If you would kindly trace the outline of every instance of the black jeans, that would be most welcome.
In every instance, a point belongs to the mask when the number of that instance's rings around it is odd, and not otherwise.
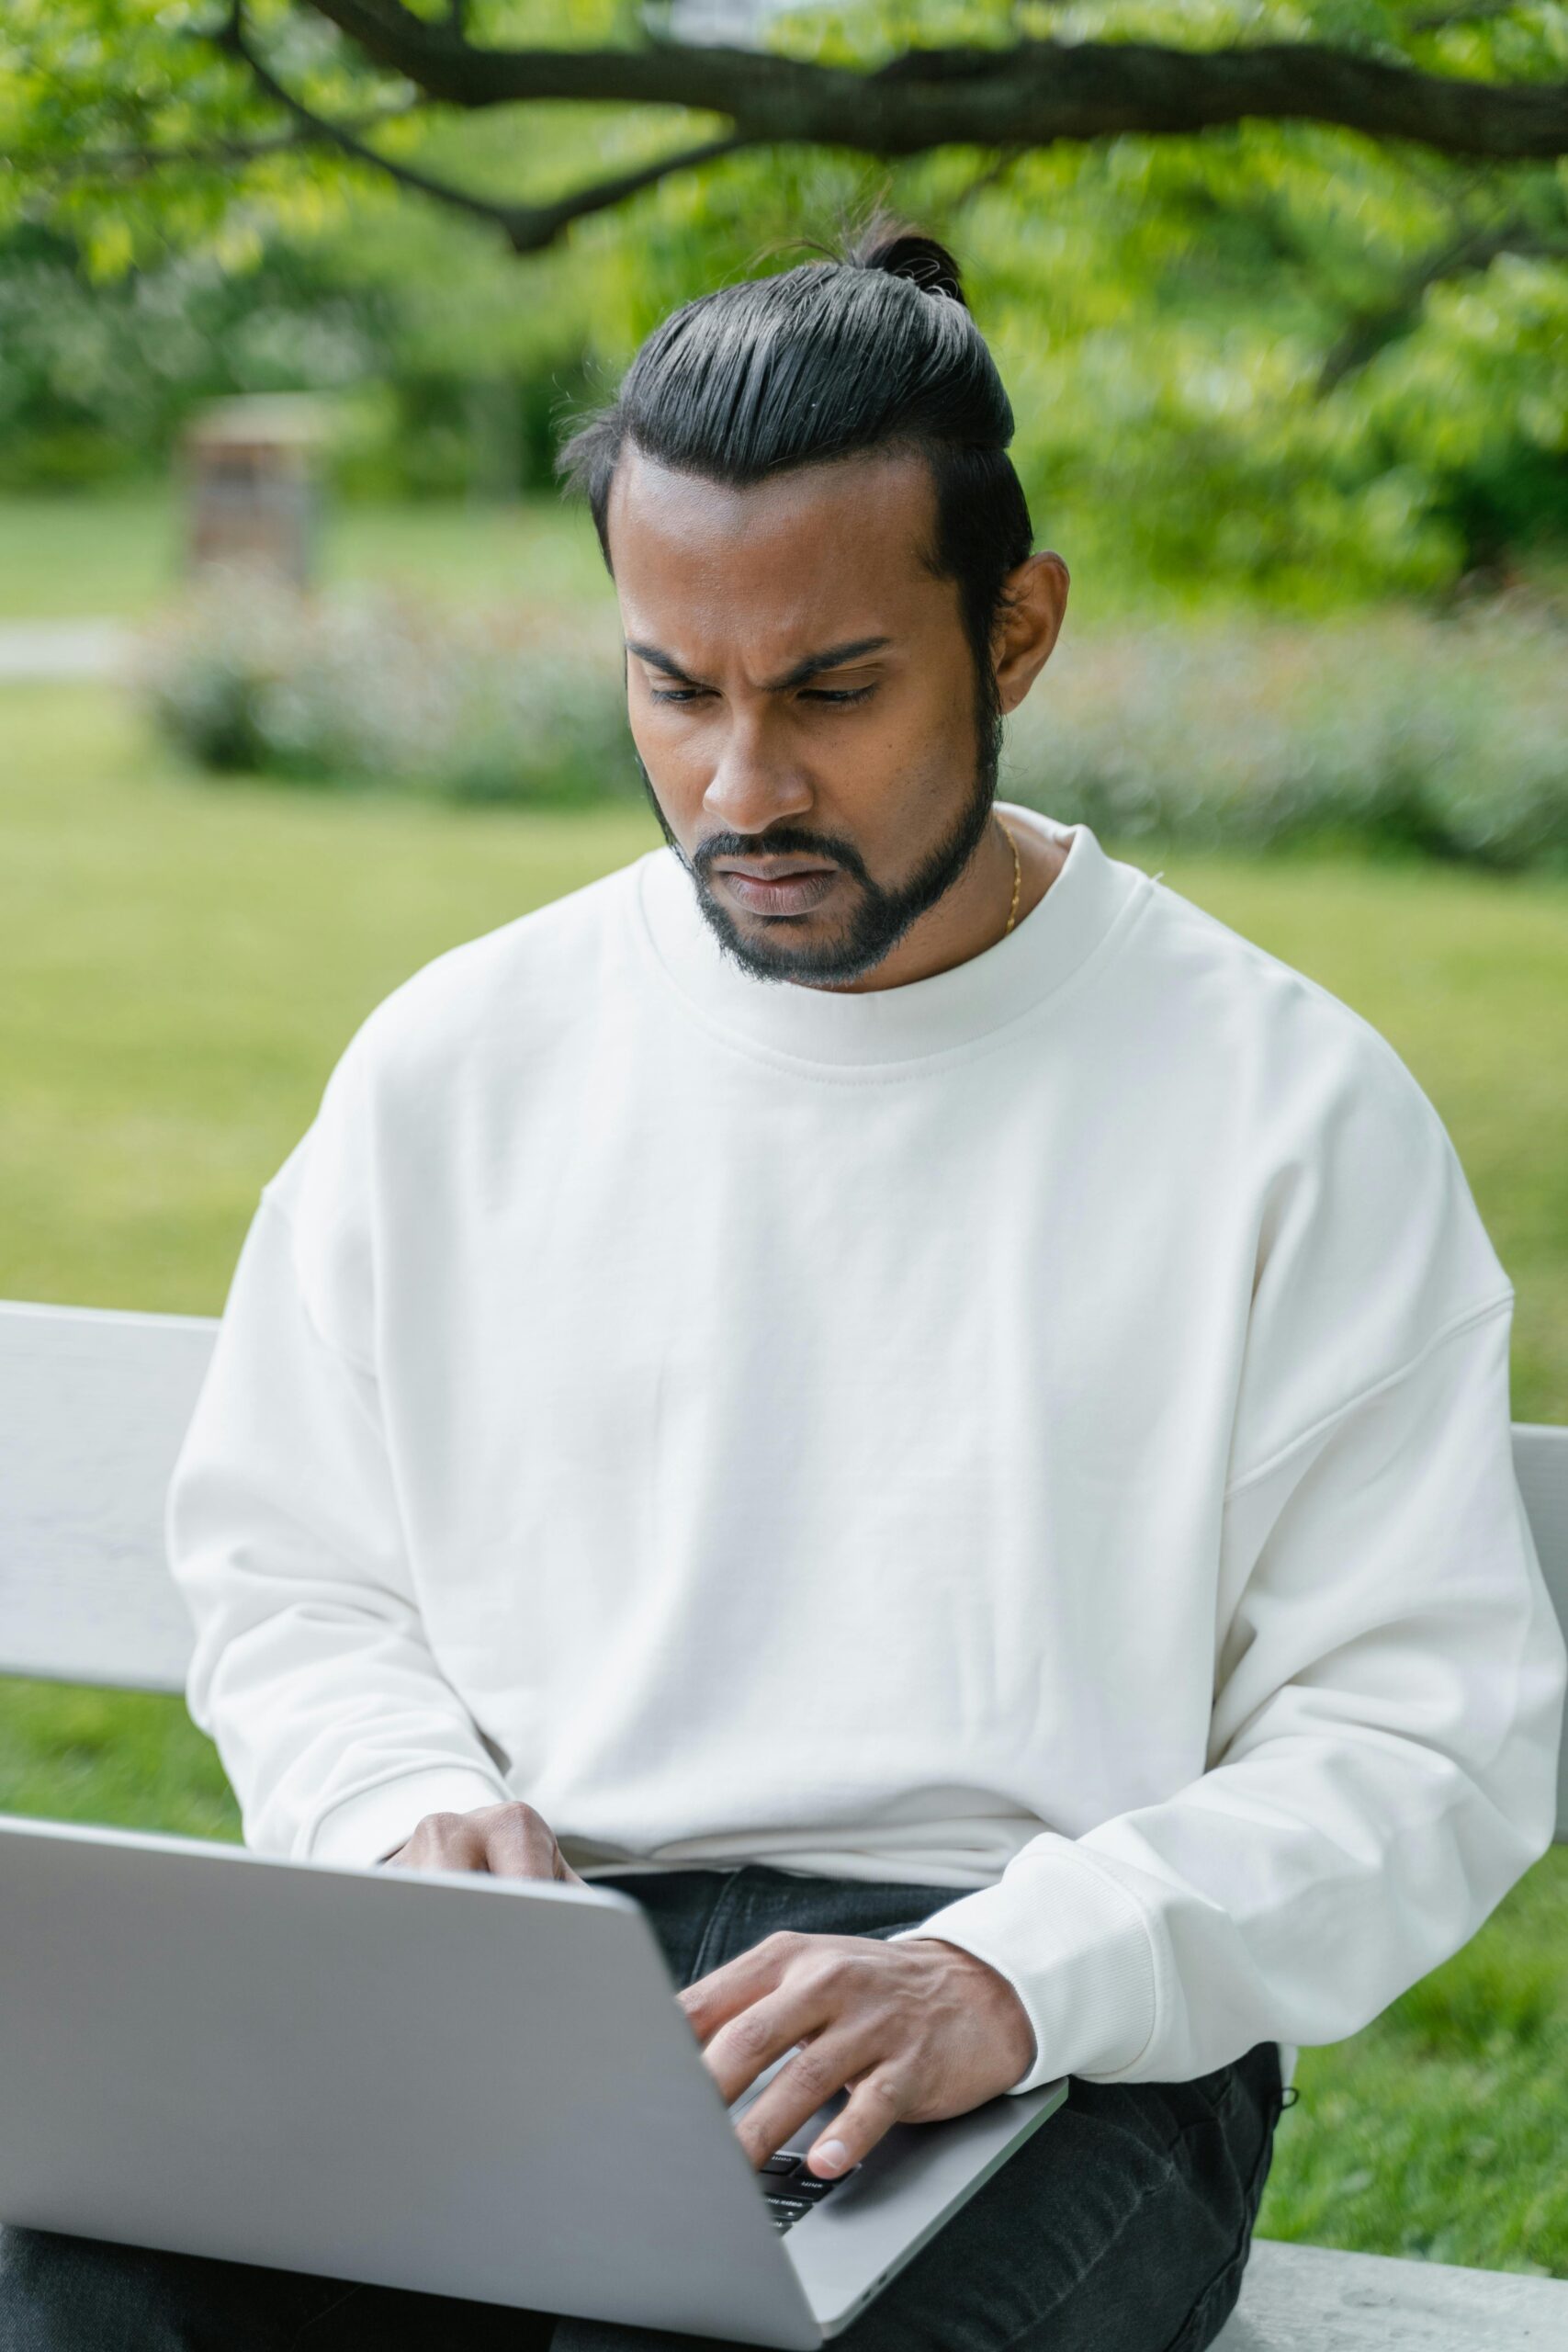
[[[1236,2302],[1282,2100],[1277,2046],[1271,2041],[1192,2083],[1097,2085],[1073,2078],[1066,2100],[837,2340],[845,2352],[1203,2352]],[[28,2231],[0,2231],[0,2352],[712,2352],[712,2341]],[[690,1983],[780,1928],[883,1937],[928,1917],[944,1897],[930,1887],[816,1879],[750,1864],[739,1869],[610,1877],[647,1908],[676,1982]]]

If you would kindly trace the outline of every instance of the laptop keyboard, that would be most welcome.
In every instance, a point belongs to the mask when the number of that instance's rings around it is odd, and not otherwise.
[[[859,2164],[831,2179],[819,2177],[810,2173],[800,2155],[783,2151],[770,2157],[760,2169],[759,2180],[777,2230],[782,2233],[823,2200],[840,2183],[860,2169]]]

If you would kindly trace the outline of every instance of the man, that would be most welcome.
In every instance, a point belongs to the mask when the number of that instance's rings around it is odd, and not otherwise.
[[[219,1743],[254,1846],[276,1853],[607,1881],[646,1901],[725,2098],[795,2052],[739,2128],[757,2164],[839,2086],[852,2097],[811,2160],[826,2175],[861,2159],[896,2117],[922,2122],[1069,2074],[1069,2102],[907,2268],[844,2339],[877,2352],[1197,2352],[1235,2305],[1294,2047],[1348,2036],[1466,1939],[1550,1840],[1566,1663],[1511,1473],[1507,1359],[1512,1295],[1437,1114],[1388,1046],[1341,1004],[1067,825],[995,801],[998,732],[1053,651],[1067,599],[1066,565],[1032,548],[1004,391],[941,248],[902,236],[698,300],[660,327],[570,459],[592,503],[625,623],[630,726],[667,848],[423,969],[374,1012],[335,1070],[312,1128],[263,1194],[170,1502],[171,1557],[198,1628],[190,1705]],[[10,2340],[30,2346],[542,2346],[551,2320],[33,2235],[9,2242]],[[651,2343],[641,2332],[564,2320],[556,2352]]]

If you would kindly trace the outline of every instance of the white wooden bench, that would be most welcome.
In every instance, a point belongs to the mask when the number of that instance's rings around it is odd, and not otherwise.
[[[162,1521],[164,1488],[209,1358],[216,1324],[206,1319],[0,1303],[0,1674],[181,1692],[192,1638],[185,1609],[164,1566]],[[1256,2240],[1238,2308],[1216,2342],[1224,2352],[1550,2352],[1568,2348],[1568,2282]],[[1560,1618],[1568,1625],[1568,1430],[1515,1425],[1516,1464],[1540,1555]],[[1558,1840],[1568,1841],[1568,1747],[1559,1770]]]

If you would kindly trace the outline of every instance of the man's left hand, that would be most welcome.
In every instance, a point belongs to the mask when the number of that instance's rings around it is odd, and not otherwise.
[[[1034,2063],[1034,2032],[1008,1980],[964,1950],[932,1937],[886,1943],[873,1938],[778,1932],[681,1992],[677,1996],[728,2106],[774,2060],[802,2044],[739,2119],[736,2130],[754,2166],[759,2166],[825,2102],[847,2086],[852,2096],[808,2153],[813,2172],[833,2178],[863,2158],[893,2123],[934,2121],[959,2115],[1011,2088]]]

